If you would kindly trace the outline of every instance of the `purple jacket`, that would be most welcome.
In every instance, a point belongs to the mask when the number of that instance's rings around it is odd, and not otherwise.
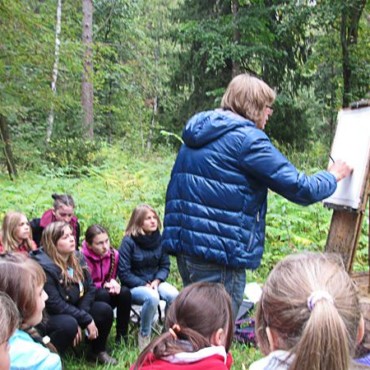
[[[87,247],[85,239],[82,243],[82,252],[84,256],[88,266],[92,278],[94,283],[97,288],[103,288],[104,283],[108,282],[112,279],[115,279],[117,275],[118,260],[119,258],[118,251],[111,247],[106,255],[100,256],[94,253],[91,249]]]

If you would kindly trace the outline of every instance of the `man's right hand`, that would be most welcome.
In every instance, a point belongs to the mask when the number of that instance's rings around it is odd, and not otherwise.
[[[353,168],[348,165],[348,164],[341,160],[336,160],[334,163],[329,166],[328,171],[333,174],[336,178],[337,182],[341,181],[343,179],[351,174],[353,170]]]

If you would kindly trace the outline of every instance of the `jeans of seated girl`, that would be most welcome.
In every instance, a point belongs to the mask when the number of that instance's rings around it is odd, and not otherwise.
[[[179,292],[175,287],[170,284],[166,282],[161,282],[158,287],[158,290],[147,287],[142,286],[131,289],[132,301],[133,304],[142,305],[141,313],[140,315],[141,319],[140,324],[140,334],[145,337],[151,335],[152,325],[153,320],[157,311],[160,299],[166,301],[166,310],[177,296]]]

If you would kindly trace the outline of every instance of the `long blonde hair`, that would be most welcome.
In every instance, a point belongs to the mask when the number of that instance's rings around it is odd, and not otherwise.
[[[65,261],[57,249],[57,244],[59,239],[63,237],[65,228],[69,228],[72,232],[71,226],[67,223],[58,221],[49,224],[44,230],[42,236],[41,241],[41,245],[45,252],[56,265],[61,269],[63,278],[66,284],[82,282],[84,279],[83,269],[75,253],[71,253],[67,261]],[[70,276],[67,271],[68,267],[72,268],[74,272],[73,276]]]
[[[134,209],[132,213],[126,229],[125,235],[129,236],[133,236],[144,235],[145,233],[142,228],[146,216],[149,212],[153,212],[157,220],[157,223],[158,229],[161,229],[161,222],[159,217],[157,213],[150,205],[146,204],[142,204],[140,205],[139,205]]]
[[[331,254],[311,253],[304,253],[289,256],[277,264],[270,274],[263,288],[262,296],[257,310],[256,325],[256,332],[259,345],[262,351],[266,354],[270,351],[268,338],[266,332],[267,327],[277,335],[277,349],[289,351],[292,355],[289,370],[349,370],[351,358],[354,354],[361,317],[360,307],[356,287],[345,270],[339,256]]]
[[[221,103],[221,108],[230,110],[235,113],[240,115],[256,123],[257,127],[261,127],[261,122],[263,121],[265,106],[271,106],[276,98],[276,94],[273,89],[269,87],[266,83],[258,78],[245,73],[233,78],[229,84],[226,91],[223,96]]]
[[[13,211],[9,211],[5,216],[3,220],[1,233],[2,243],[5,251],[11,252],[12,251],[17,251],[18,249],[19,242],[16,237],[15,233],[17,228],[18,227],[22,217],[28,218],[22,213]],[[24,242],[29,251],[33,249],[32,230],[30,226],[30,236],[26,239],[21,242]]]

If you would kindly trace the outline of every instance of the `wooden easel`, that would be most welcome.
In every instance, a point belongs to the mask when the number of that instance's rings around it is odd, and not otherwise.
[[[361,234],[362,224],[366,209],[366,205],[370,199],[369,195],[370,191],[370,153],[366,153],[368,162],[364,161],[365,167],[364,176],[359,188],[360,190],[358,206],[354,209],[348,208],[341,206],[327,205],[331,208],[333,208],[333,213],[330,227],[325,249],[328,252],[334,252],[338,253],[342,256],[345,267],[348,272],[351,273],[358,242]],[[370,104],[370,100],[361,100],[350,105],[349,110],[355,110],[363,108],[369,109]],[[370,268],[370,222],[369,225],[369,236],[368,241],[369,255],[368,264]],[[369,277],[368,279],[369,293],[370,291],[370,273],[368,273]]]
[[[370,199],[369,195],[370,191],[370,157],[369,159],[367,169],[367,178],[364,182],[361,200],[361,204],[358,210],[334,209],[328,236],[325,248],[325,251],[330,252],[335,252],[341,254],[347,271],[351,272],[359,238],[361,234],[362,224],[366,209],[366,205]],[[369,227],[369,250],[370,248],[370,225]],[[370,249],[369,251],[369,268],[370,266]],[[370,282],[369,284],[369,290],[370,288]]]
[[[355,210],[342,207],[333,207],[333,212],[328,237],[326,242],[325,251],[339,253],[342,257],[346,269],[351,275],[359,290],[359,296],[362,313],[365,320],[365,336],[363,341],[363,345],[370,349],[370,154],[369,154],[363,183],[361,189],[360,201],[359,207]],[[359,239],[361,234],[362,226],[367,204],[369,204],[369,219],[368,242],[368,271],[359,273],[352,273],[352,269]],[[365,105],[355,106],[354,108],[369,106],[369,102]]]

